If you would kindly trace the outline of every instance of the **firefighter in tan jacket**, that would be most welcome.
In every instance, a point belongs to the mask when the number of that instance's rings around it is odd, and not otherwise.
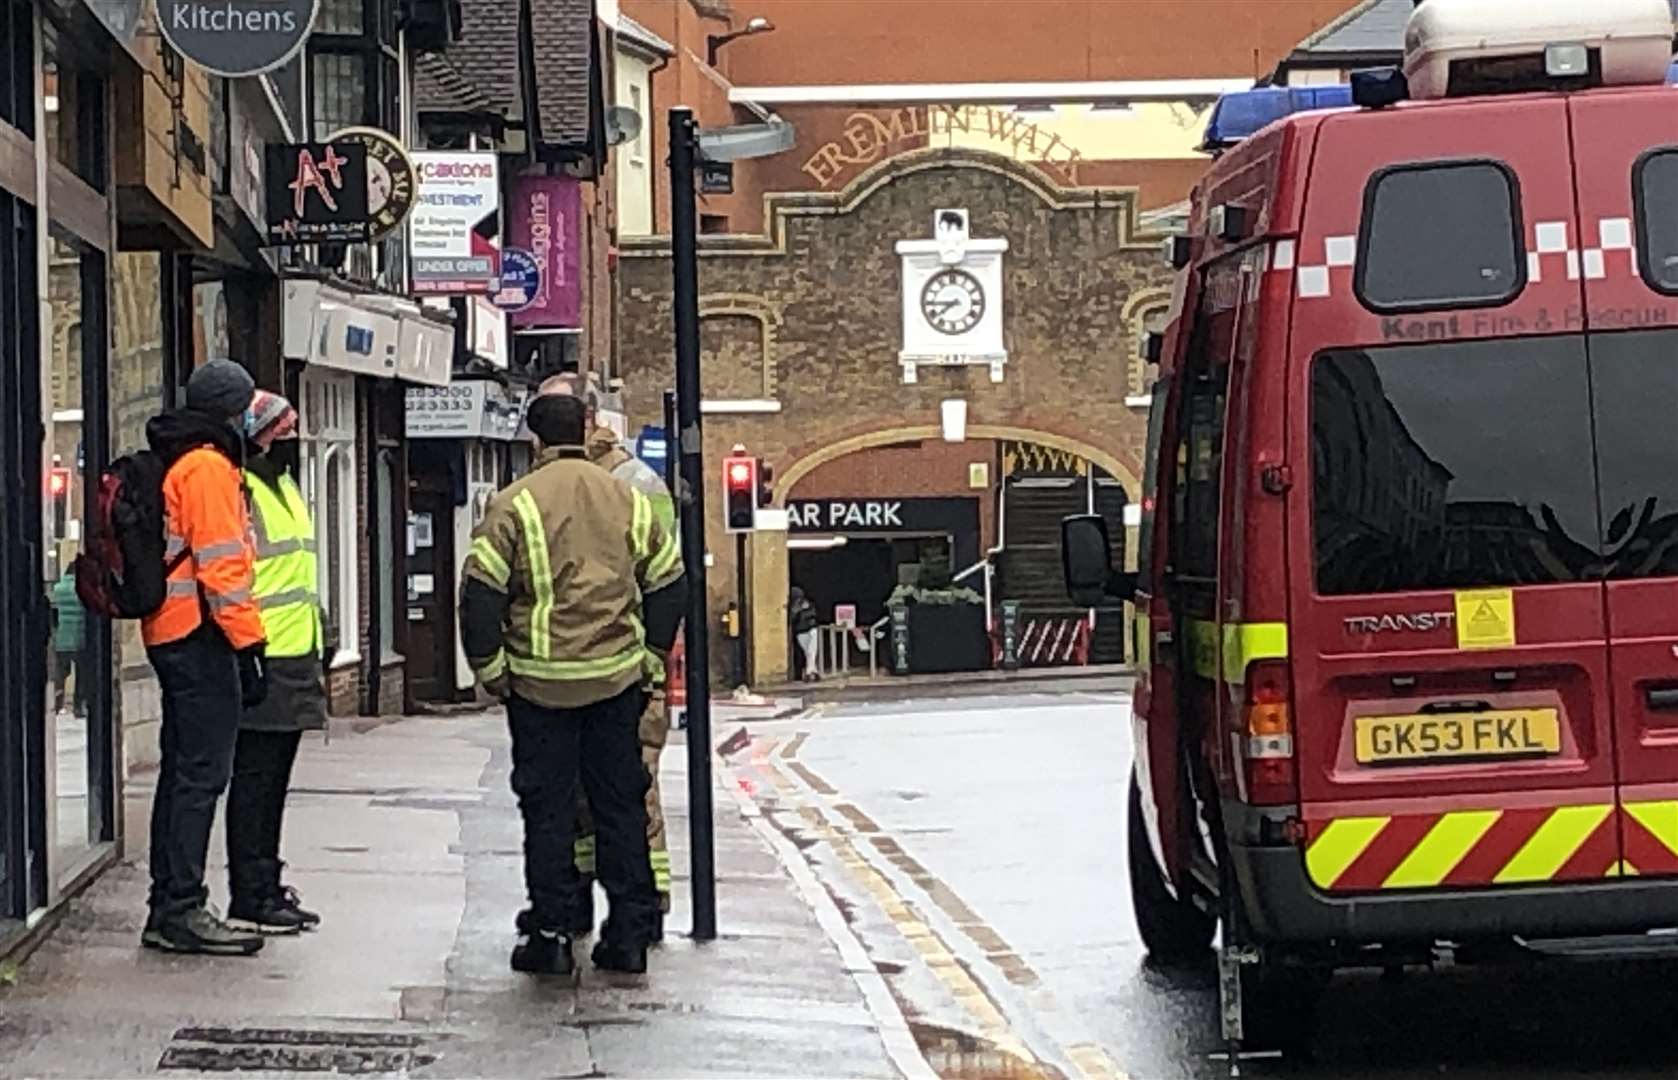
[[[670,725],[665,688],[668,653],[649,648],[645,682],[646,702],[639,726],[643,761],[649,775],[647,806],[650,858],[659,899],[661,917],[654,940],[662,940],[662,916],[671,910],[671,867],[658,776],[660,761],[668,739]],[[589,460],[649,497],[658,521],[679,543],[674,500],[660,475],[625,448],[613,430],[598,423],[596,399],[577,374],[567,373],[548,378],[539,389],[539,395],[559,394],[581,397],[585,404],[586,450]],[[593,818],[585,798],[580,801],[575,855],[578,872],[591,882],[596,868],[596,841]],[[593,930],[592,889],[585,887],[572,931],[583,935]]]
[[[461,601],[463,642],[469,662],[484,689],[507,703],[513,746],[512,784],[524,819],[528,910],[519,916],[520,941],[511,958],[514,970],[567,975],[573,968],[571,936],[584,884],[573,862],[579,778],[594,813],[598,837],[598,873],[611,907],[593,956],[597,968],[641,973],[658,921],[658,903],[648,851],[645,800],[648,782],[638,734],[649,648],[663,652],[671,647],[686,597],[679,550],[646,496],[587,460],[584,405],[575,397],[547,396],[532,401],[527,423],[544,447],[531,473],[492,498],[466,559]]]

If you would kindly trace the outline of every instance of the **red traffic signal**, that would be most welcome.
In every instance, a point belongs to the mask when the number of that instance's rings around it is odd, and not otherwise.
[[[52,497],[57,498],[65,496],[68,492],[70,484],[69,470],[61,468],[52,468],[49,475],[49,492]]]
[[[723,471],[726,530],[730,532],[750,531],[754,527],[755,511],[757,505],[759,464],[756,458],[740,455],[732,455],[724,459]]]

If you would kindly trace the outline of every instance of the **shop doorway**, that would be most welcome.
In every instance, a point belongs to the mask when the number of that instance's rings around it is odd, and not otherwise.
[[[455,531],[453,525],[457,503],[455,478],[459,475],[460,444],[416,441],[410,444],[410,506],[405,613],[408,631],[407,685],[415,702],[447,703],[458,700],[455,660]]]

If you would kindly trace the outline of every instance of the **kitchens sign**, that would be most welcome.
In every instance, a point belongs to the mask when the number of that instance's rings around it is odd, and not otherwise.
[[[155,0],[160,33],[171,47],[213,75],[231,78],[255,76],[284,65],[303,47],[315,20],[320,0]]]

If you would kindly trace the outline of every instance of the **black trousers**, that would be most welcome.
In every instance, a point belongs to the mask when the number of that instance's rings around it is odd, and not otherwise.
[[[179,916],[203,904],[208,896],[204,881],[207,854],[217,803],[230,778],[239,721],[240,679],[234,651],[218,628],[208,622],[185,639],[148,650],[162,690],[161,760],[152,810],[150,850],[151,885],[149,902],[153,913],[165,918]]]
[[[233,907],[277,894],[281,885],[280,845],[286,799],[302,733],[241,730],[238,734],[226,814],[226,835],[230,888]]]
[[[638,730],[644,695],[637,685],[606,701],[575,709],[549,710],[515,697],[508,704],[513,756],[512,786],[524,820],[526,880],[534,923],[540,929],[562,929],[582,907],[584,884],[573,863],[579,779],[594,816],[597,841],[597,875],[611,903],[602,938],[632,948],[649,943],[659,908],[649,860],[645,798],[649,777],[642,762]]]

